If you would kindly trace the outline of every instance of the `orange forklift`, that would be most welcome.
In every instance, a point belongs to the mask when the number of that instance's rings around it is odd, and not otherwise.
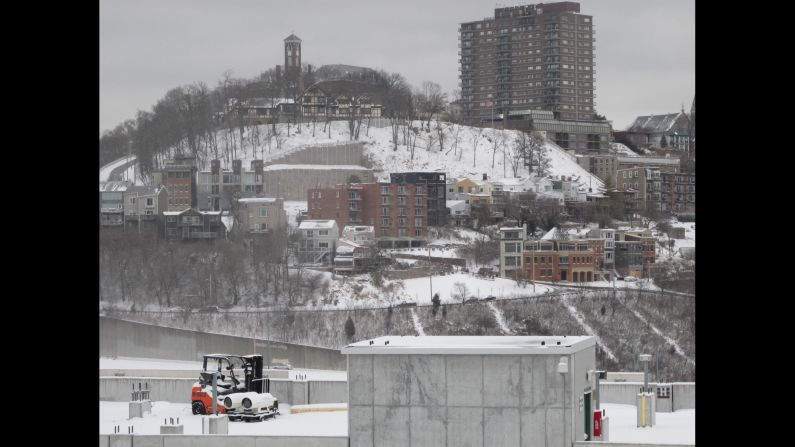
[[[269,379],[263,379],[263,360],[262,355],[250,355],[244,356],[224,354],[209,354],[203,356],[203,369],[198,382],[194,383],[191,394],[192,408],[193,414],[198,415],[212,414],[213,408],[213,389],[209,377],[216,372],[218,393],[217,408],[219,414],[228,412],[224,402],[226,396],[239,393],[267,393],[269,389]]]

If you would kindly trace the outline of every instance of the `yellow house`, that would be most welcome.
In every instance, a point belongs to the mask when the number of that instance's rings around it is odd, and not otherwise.
[[[470,204],[476,204],[481,203],[492,204],[492,198],[491,194],[492,190],[492,185],[487,181],[475,181],[465,177],[463,177],[458,179],[455,185],[454,193],[460,197],[462,194],[467,196]]]

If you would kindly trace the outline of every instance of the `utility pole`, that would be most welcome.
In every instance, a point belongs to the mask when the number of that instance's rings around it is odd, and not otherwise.
[[[430,292],[431,300],[433,300],[432,276],[431,259],[431,248],[429,244],[428,248],[428,252],[429,270],[430,288]]]

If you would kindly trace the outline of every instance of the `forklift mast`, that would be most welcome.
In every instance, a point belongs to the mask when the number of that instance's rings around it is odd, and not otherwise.
[[[246,390],[254,391],[260,393],[265,392],[264,387],[264,381],[256,379],[263,379],[263,359],[262,355],[249,355],[242,357],[247,360],[247,363],[251,369],[249,374],[246,374],[245,381]]]

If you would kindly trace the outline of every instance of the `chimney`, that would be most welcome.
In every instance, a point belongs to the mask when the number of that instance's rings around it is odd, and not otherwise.
[[[487,179],[488,181],[488,177],[486,173],[483,173],[482,176],[482,180],[486,181]]]

